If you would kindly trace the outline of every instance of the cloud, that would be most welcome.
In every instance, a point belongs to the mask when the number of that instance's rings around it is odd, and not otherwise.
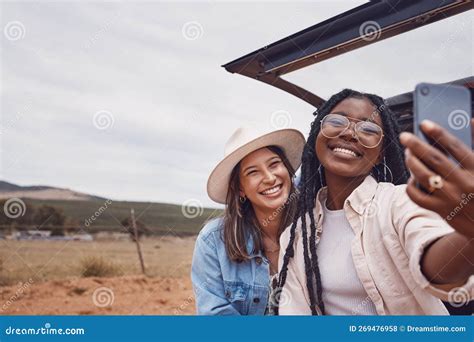
[[[74,3],[2,3],[1,28],[11,21],[20,21],[25,27],[24,38],[13,41],[1,39],[2,91],[1,95],[2,179],[21,184],[41,184],[65,187],[116,199],[181,203],[194,197],[207,205],[217,206],[207,197],[205,188],[208,174],[223,155],[224,143],[239,125],[250,123],[270,128],[272,112],[283,111],[290,113],[292,126],[307,134],[313,108],[299,99],[267,85],[225,71],[220,65],[357,5],[353,2],[256,3],[168,3],[162,2]],[[391,95],[410,90],[406,85],[418,81],[419,74],[408,82],[400,76],[399,69],[407,69],[406,76],[410,76],[412,58],[423,61],[423,67],[442,78],[462,74],[467,60],[472,61],[472,35],[468,25],[460,29],[455,20],[447,21],[448,29],[423,32],[423,49],[439,47],[439,56],[423,55],[424,50],[414,54],[410,39],[391,44],[389,40],[381,42],[375,58],[362,49],[287,77],[325,96],[346,86],[368,89]],[[94,125],[94,115],[101,110],[111,113],[113,124],[102,130]],[[190,39],[182,33],[186,23],[198,23],[198,39]],[[453,50],[459,55],[459,65],[447,64]],[[443,42],[439,38],[441,33],[449,34]]]

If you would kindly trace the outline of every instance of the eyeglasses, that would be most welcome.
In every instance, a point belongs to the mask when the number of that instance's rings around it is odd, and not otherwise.
[[[355,125],[353,130],[358,141],[366,148],[374,148],[378,146],[382,140],[383,136],[383,131],[381,127],[373,122],[355,119],[350,119],[358,122],[352,123],[346,116],[330,113],[321,120],[321,133],[327,138],[334,138],[338,137],[342,134],[353,124]]]

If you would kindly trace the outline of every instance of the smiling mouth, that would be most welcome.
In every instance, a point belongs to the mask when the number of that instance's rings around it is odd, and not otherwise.
[[[282,184],[280,184],[273,187],[259,193],[262,195],[268,196],[273,195],[279,192],[282,188]]]
[[[344,147],[340,147],[337,146],[333,147],[329,147],[329,149],[337,154],[339,154],[351,156],[356,158],[360,158],[362,155],[358,152],[352,149],[351,149]]]

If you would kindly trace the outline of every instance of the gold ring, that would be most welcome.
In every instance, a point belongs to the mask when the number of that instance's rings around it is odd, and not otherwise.
[[[429,177],[428,180],[430,187],[430,192],[432,192],[438,189],[442,189],[443,185],[444,187],[444,182],[441,176],[437,175],[433,175]]]

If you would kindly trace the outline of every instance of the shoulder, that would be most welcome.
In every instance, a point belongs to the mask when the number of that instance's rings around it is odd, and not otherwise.
[[[396,185],[386,182],[379,182],[378,185],[378,194],[384,202],[387,201],[390,203],[394,204],[398,202],[405,203],[410,200],[406,192],[407,184]]]
[[[213,237],[217,234],[221,234],[224,228],[224,221],[222,217],[218,217],[207,222],[201,230],[197,238],[197,241],[201,241],[205,242],[209,244],[214,240],[220,240],[218,239],[213,239]]]
[[[391,183],[380,182],[378,188],[378,200],[381,204],[382,210],[383,215],[390,215],[393,217],[399,217],[412,212],[420,208],[410,199],[406,191],[407,184],[395,185]]]
[[[291,229],[293,225],[293,223],[286,227],[285,229],[280,236],[279,240],[280,242],[280,246],[284,246],[285,249],[287,245],[288,245],[291,237]],[[299,239],[301,232],[301,218],[299,218],[296,225],[294,232],[295,237],[294,238],[293,243],[295,243],[300,240]],[[307,215],[308,216],[307,220],[309,220],[309,216]]]

